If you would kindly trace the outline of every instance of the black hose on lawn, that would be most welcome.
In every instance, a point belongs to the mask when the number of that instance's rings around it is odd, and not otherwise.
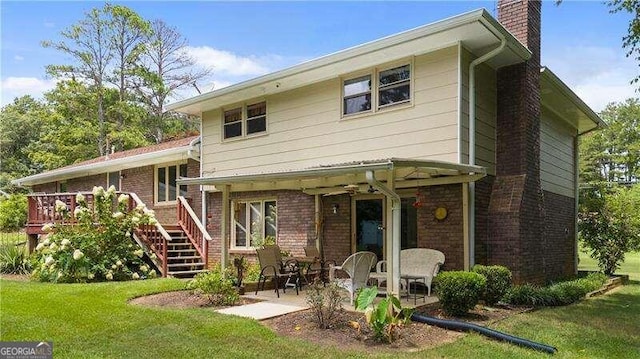
[[[411,320],[451,330],[462,331],[466,332],[473,331],[485,336],[536,350],[553,354],[557,352],[557,348],[525,339],[517,337],[491,329],[471,323],[454,320],[448,320],[435,318],[414,313],[411,318]]]

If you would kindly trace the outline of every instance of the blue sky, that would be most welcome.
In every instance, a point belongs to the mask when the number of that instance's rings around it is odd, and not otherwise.
[[[476,1],[352,2],[193,2],[149,1],[117,2],[131,8],[148,20],[159,18],[178,29],[190,41],[188,50],[200,66],[213,67],[213,77],[198,86],[204,91],[222,87],[369,41],[465,12],[484,7],[495,16],[495,1]],[[607,7],[599,1],[565,1],[558,7],[554,1],[544,1],[542,13],[542,64],[548,66],[596,111],[602,110],[607,103],[637,96],[629,82],[638,72],[637,64],[625,57],[621,39],[626,33],[630,14],[609,14]],[[52,49],[41,48],[42,40],[60,40],[59,32],[80,20],[89,9],[103,6],[103,2],[0,1],[1,46],[0,73],[3,106],[17,96],[29,93],[37,97],[54,86],[55,81],[45,75],[45,65],[69,63],[69,59]],[[193,89],[182,97],[192,96]]]

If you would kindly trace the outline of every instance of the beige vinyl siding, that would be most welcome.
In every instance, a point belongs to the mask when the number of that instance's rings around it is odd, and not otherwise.
[[[479,64],[475,70],[476,76],[475,80],[476,90],[476,155],[475,164],[486,167],[488,174],[495,175],[496,155],[496,132],[497,98],[496,75],[495,71],[486,64]],[[460,137],[461,141],[461,163],[468,163],[469,155],[469,138],[468,134],[469,128],[469,65],[473,58],[467,50],[463,48],[461,53],[462,87],[461,115],[462,124]]]
[[[575,185],[574,142],[576,134],[576,130],[559,118],[543,108],[540,129],[540,158],[541,184],[543,190],[573,198],[575,197]]]
[[[341,99],[342,80],[352,76],[346,73],[341,77],[272,96],[266,97],[268,130],[265,136],[221,142],[221,109],[203,113],[203,174],[228,175],[238,173],[252,173],[283,170],[352,161],[399,157],[457,162],[458,157],[457,150],[457,47],[451,47],[393,64],[412,63],[412,103],[388,107],[378,112],[341,117]],[[387,66],[381,62],[380,67]]]

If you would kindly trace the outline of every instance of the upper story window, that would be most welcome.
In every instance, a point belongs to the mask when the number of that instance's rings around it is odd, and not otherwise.
[[[343,90],[344,95],[343,106],[343,113],[344,115],[367,111],[371,110],[371,76],[369,75],[347,80],[344,81]]]
[[[156,189],[156,196],[155,201],[156,203],[173,202],[177,200],[177,196],[187,196],[187,185],[182,185],[178,186],[176,182],[178,177],[187,177],[187,163],[184,164],[180,164],[165,166],[160,166],[156,167],[155,185]]]
[[[379,72],[378,81],[378,106],[379,108],[395,104],[404,103],[410,101],[410,82],[411,78],[409,65],[402,66]]]
[[[266,114],[266,102],[262,102],[224,111],[223,116],[223,139],[237,138],[264,132],[266,132],[267,117]]]
[[[277,227],[276,214],[277,208],[275,200],[252,200],[250,201],[238,201],[233,204],[233,217],[234,229],[232,233],[232,247],[240,249],[249,249],[255,246],[255,240],[271,237],[276,238],[277,232]]]
[[[343,80],[343,115],[355,114],[384,108],[398,104],[407,103],[411,101],[411,64],[405,65],[383,70],[375,70],[373,75],[367,75],[349,79]],[[371,96],[373,92],[377,95],[375,97]],[[376,80],[372,81],[374,74]]]

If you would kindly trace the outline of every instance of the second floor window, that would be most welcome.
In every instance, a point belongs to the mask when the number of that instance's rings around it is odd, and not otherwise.
[[[407,103],[411,101],[411,64],[380,70],[372,70],[372,74],[366,75],[344,80],[342,84],[342,115],[348,115],[375,111],[398,104]]]
[[[367,111],[371,110],[371,75],[360,77],[344,81],[343,93],[344,93],[343,113],[344,115]]]
[[[266,102],[261,102],[259,103],[253,104],[225,111],[223,115],[223,138],[226,139],[236,138],[266,132],[267,119],[266,108]]]
[[[410,101],[410,65],[406,65],[382,71],[380,71],[378,79],[379,84],[378,89],[378,107],[383,107],[391,105]]]

